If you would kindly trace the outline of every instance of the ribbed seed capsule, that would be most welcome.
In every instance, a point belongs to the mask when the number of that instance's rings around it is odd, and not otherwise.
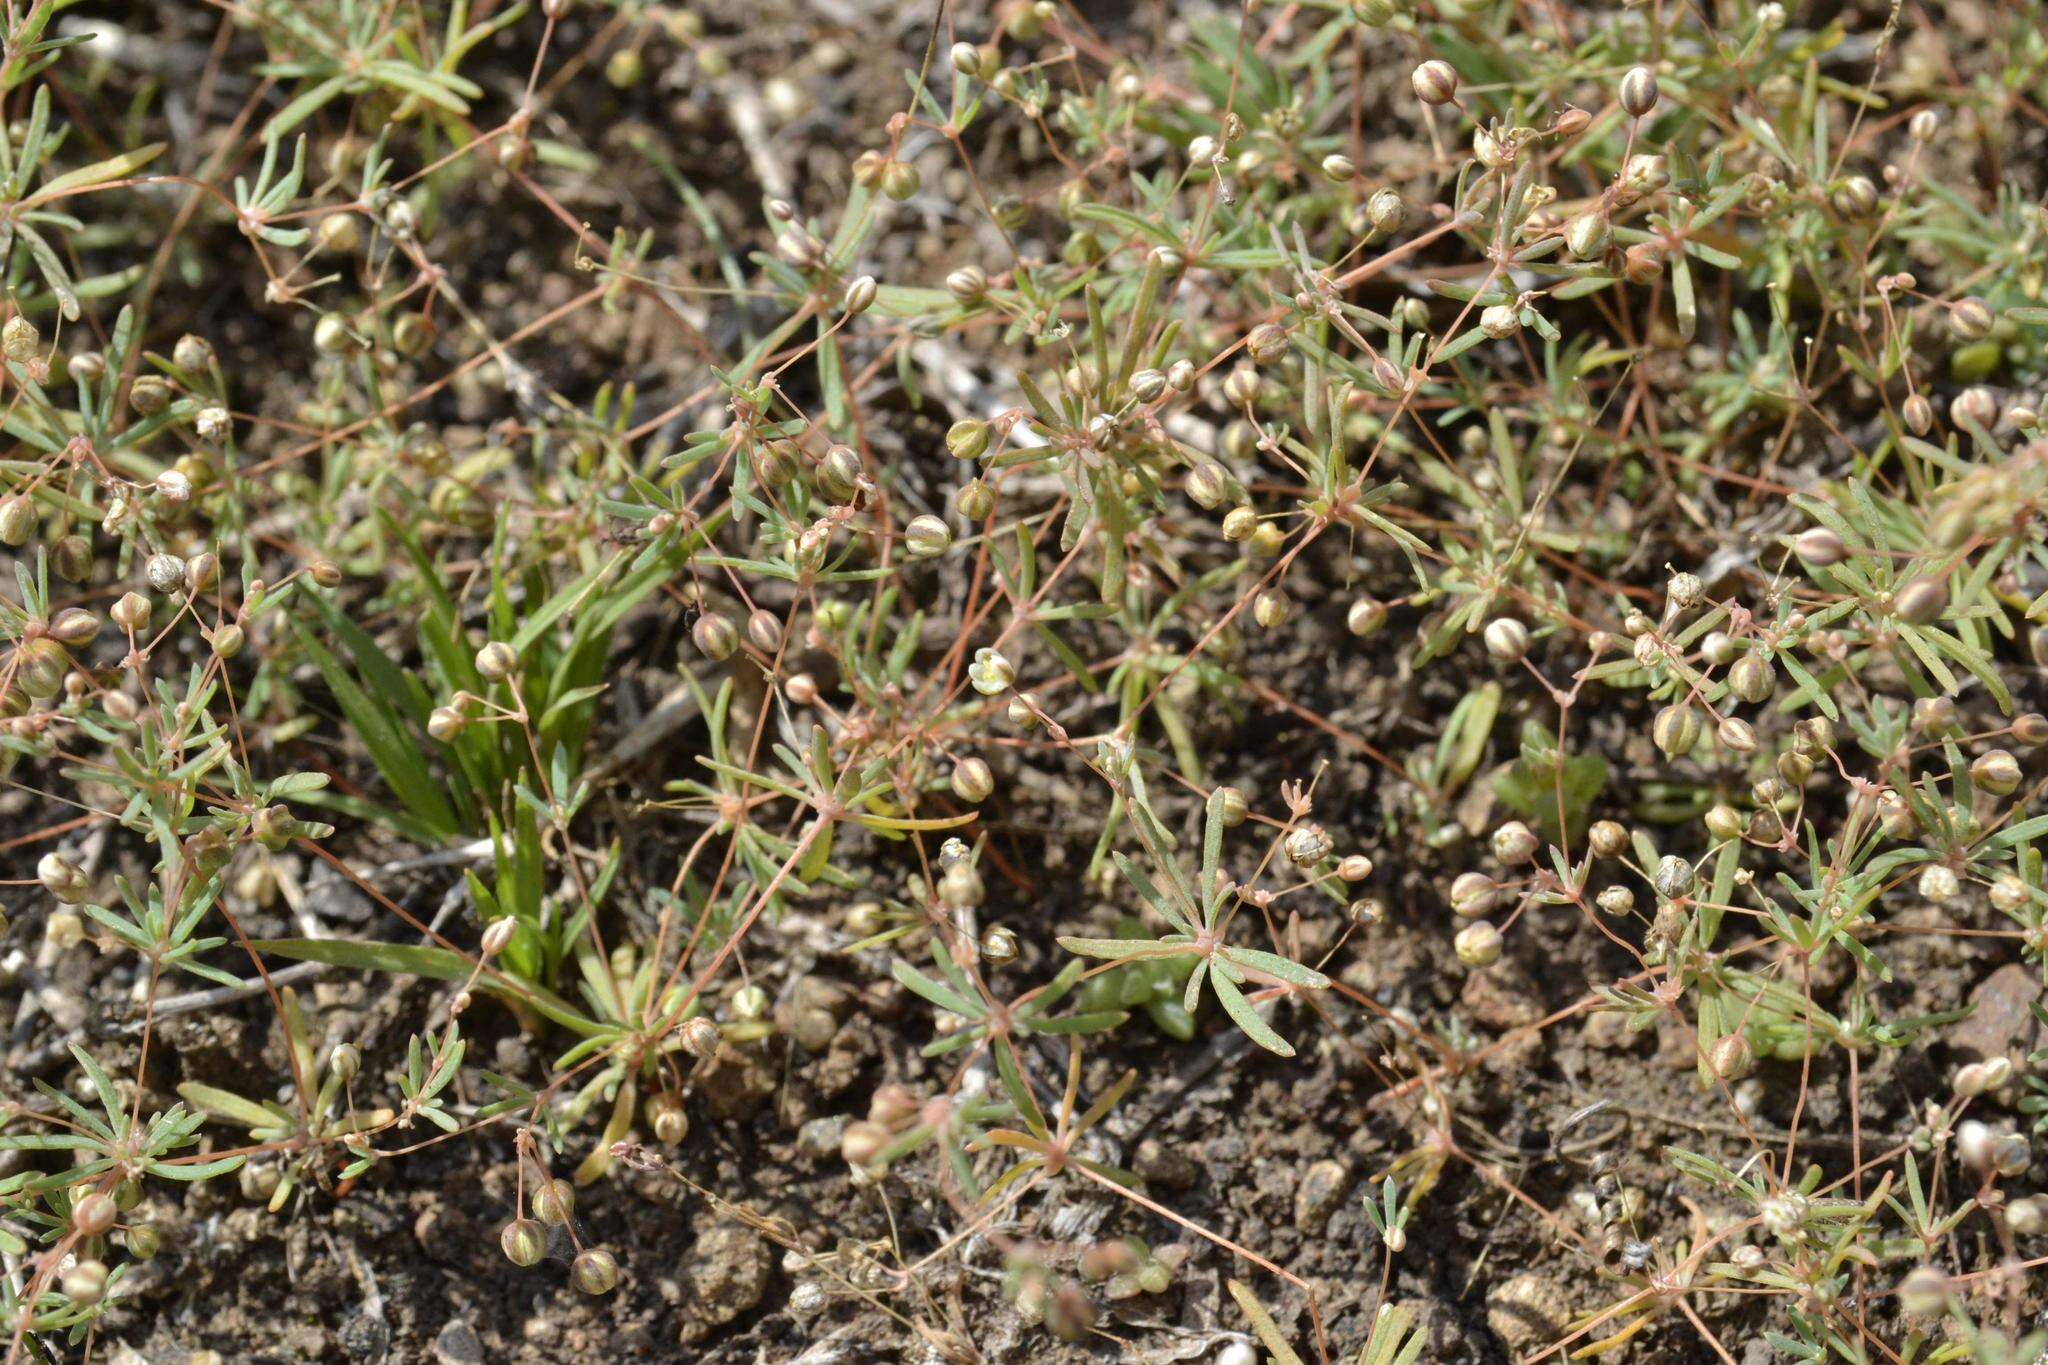
[[[511,1262],[524,1269],[539,1263],[546,1251],[546,1234],[541,1224],[531,1219],[519,1218],[507,1223],[501,1231],[500,1240],[501,1250]]]
[[[1388,608],[1382,603],[1372,598],[1362,598],[1353,602],[1347,611],[1346,625],[1350,633],[1359,637],[1370,636],[1384,626],[1388,616]]]
[[[616,1260],[611,1253],[601,1248],[589,1248],[580,1253],[572,1264],[572,1278],[577,1288],[588,1295],[597,1296],[609,1293],[618,1284],[619,1272]]]
[[[1846,554],[1846,546],[1836,533],[1826,527],[1813,527],[1795,537],[1792,543],[1793,551],[1807,563],[1823,567],[1839,564]]]
[[[1966,296],[1950,305],[1948,315],[1949,328],[1957,338],[1964,341],[1976,341],[1987,337],[1995,324],[1995,316],[1983,299],[1972,296]]]
[[[1479,920],[1462,928],[1454,938],[1454,949],[1460,962],[1469,968],[1482,969],[1497,963],[1502,953],[1503,938],[1499,930],[1489,921]]]
[[[954,766],[950,781],[952,791],[960,799],[970,804],[979,804],[993,793],[993,774],[986,761],[978,757],[971,756],[962,759]]]
[[[1760,704],[1772,695],[1776,687],[1775,671],[1771,663],[1758,654],[1747,654],[1736,660],[1730,667],[1727,679],[1730,691],[1745,703]]]
[[[574,1189],[566,1180],[550,1179],[542,1182],[535,1190],[531,1200],[531,1206],[536,1217],[543,1223],[550,1225],[564,1224],[573,1213],[575,1201]]]
[[[1637,66],[1625,73],[1618,87],[1619,100],[1624,110],[1633,118],[1642,118],[1654,110],[1659,98],[1658,84],[1654,73],[1647,67]]]
[[[921,514],[907,523],[904,533],[904,545],[908,553],[917,558],[932,558],[943,554],[951,547],[952,531],[941,518],[931,514]]]
[[[1979,756],[1969,767],[1973,783],[1983,790],[1997,796],[2011,795],[2018,787],[2024,775],[2017,760],[2008,750],[1992,749]]]
[[[1948,604],[1948,589],[1945,581],[1937,578],[1921,578],[1908,583],[1899,589],[1892,600],[1893,611],[1903,621],[1917,625],[1930,624],[1942,615]]]
[[[715,661],[725,661],[738,649],[739,637],[737,629],[723,613],[709,612],[699,617],[691,630],[693,643],[702,654]]]
[[[1512,618],[1502,617],[1489,623],[1483,633],[1485,646],[1489,654],[1497,660],[1507,663],[1517,662],[1526,655],[1529,645],[1529,632],[1523,623]]]
[[[1657,748],[1669,757],[1680,757],[1691,752],[1697,742],[1701,729],[1701,720],[1691,706],[1682,702],[1665,706],[1658,714],[1653,724],[1652,738]]]
[[[989,448],[990,434],[987,423],[978,419],[967,418],[956,421],[947,431],[945,442],[948,451],[955,459],[970,460],[979,458]]]
[[[1458,74],[1449,63],[1439,59],[1432,59],[1419,64],[1411,74],[1411,87],[1419,100],[1433,106],[1449,103],[1456,98],[1459,82]]]
[[[0,543],[17,548],[25,544],[33,533],[37,522],[37,516],[33,503],[28,497],[17,494],[0,499]]]
[[[1755,1057],[1754,1050],[1744,1034],[1738,1032],[1718,1038],[1709,1050],[1709,1070],[1721,1081],[1735,1081],[1747,1076],[1754,1067]]]

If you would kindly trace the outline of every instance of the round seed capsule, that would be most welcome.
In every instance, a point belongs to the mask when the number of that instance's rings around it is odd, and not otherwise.
[[[541,1224],[531,1219],[517,1218],[507,1223],[501,1231],[500,1244],[504,1255],[516,1265],[525,1268],[537,1264],[545,1254],[546,1236]]]
[[[587,1295],[599,1296],[610,1292],[618,1284],[619,1272],[616,1260],[611,1253],[601,1248],[589,1248],[580,1253],[572,1263],[572,1278],[577,1288]]]
[[[1459,81],[1458,74],[1449,63],[1439,59],[1432,59],[1419,64],[1411,74],[1411,86],[1418,99],[1427,105],[1438,106],[1449,103],[1456,98]]]
[[[953,768],[950,781],[952,791],[959,799],[970,804],[978,804],[989,797],[993,790],[993,775],[986,760],[971,756],[958,761]]]
[[[1497,963],[1502,954],[1503,938],[1499,930],[1489,921],[1479,920],[1462,928],[1454,938],[1454,948],[1459,961],[1470,968],[1483,969]]]
[[[952,531],[940,517],[930,514],[922,514],[909,521],[904,532],[905,549],[915,558],[932,558],[944,554],[952,545]]]
[[[1624,110],[1633,118],[1641,118],[1649,114],[1659,102],[1659,90],[1655,74],[1647,67],[1637,66],[1625,73],[1618,87],[1619,100]]]
[[[1930,624],[1941,616],[1948,604],[1948,589],[1945,581],[1935,578],[1921,578],[1908,583],[1899,589],[1892,600],[1893,611],[1901,620],[1918,625]]]
[[[1364,637],[1372,635],[1384,625],[1388,617],[1388,608],[1382,603],[1372,598],[1362,598],[1353,602],[1347,611],[1346,628],[1355,636]]]
[[[1523,623],[1512,618],[1502,617],[1489,623],[1484,632],[1484,642],[1489,655],[1504,663],[1518,662],[1526,655],[1530,643],[1528,629]]]
[[[573,1213],[575,1201],[574,1189],[566,1180],[550,1179],[541,1183],[532,1195],[531,1206],[536,1217],[544,1224],[557,1225],[564,1224]]]

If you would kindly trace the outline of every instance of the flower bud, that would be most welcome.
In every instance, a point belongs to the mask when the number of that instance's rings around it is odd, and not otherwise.
[[[546,1225],[563,1225],[573,1213],[575,1202],[574,1188],[568,1181],[556,1178],[543,1180],[534,1191],[530,1201],[535,1217]]]
[[[843,311],[850,315],[858,315],[868,310],[875,303],[878,293],[878,285],[873,276],[861,275],[847,285],[842,301]]]

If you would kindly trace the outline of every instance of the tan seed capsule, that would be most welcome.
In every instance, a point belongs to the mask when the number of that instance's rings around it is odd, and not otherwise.
[[[957,421],[949,428],[945,438],[946,449],[954,459],[967,460],[977,459],[988,450],[990,442],[990,431],[987,423],[978,419],[967,418]]]
[[[1690,705],[1682,702],[1666,706],[1658,714],[1653,723],[1652,738],[1658,749],[1668,756],[1676,758],[1690,753],[1697,741],[1701,728],[1700,718]]]
[[[679,1030],[679,1039],[683,1052],[698,1060],[705,1060],[715,1055],[722,1041],[722,1034],[717,1024],[708,1018],[700,1015],[684,1021]]]
[[[944,554],[952,545],[952,532],[942,519],[933,514],[920,514],[907,524],[904,531],[904,547],[909,554],[918,558],[932,558]]]
[[[1924,436],[1931,428],[1933,420],[1933,410],[1930,401],[1921,394],[1913,393],[1904,401],[1901,412],[1902,418],[1908,429],[1917,436]]]
[[[493,640],[478,650],[474,662],[478,673],[488,681],[497,682],[510,678],[519,666],[518,655],[509,644]]]
[[[1346,624],[1350,633],[1359,637],[1370,636],[1383,627],[1388,617],[1388,608],[1382,603],[1372,598],[1362,598],[1353,602],[1347,611]]]
[[[17,548],[25,544],[33,533],[37,522],[35,507],[29,498],[16,494],[0,500],[0,543]]]
[[[988,289],[988,281],[984,272],[978,267],[970,265],[951,272],[945,280],[947,291],[959,302],[970,305],[978,302],[986,296]]]
[[[618,1284],[619,1272],[616,1260],[610,1252],[601,1248],[589,1248],[580,1253],[572,1264],[572,1278],[577,1288],[587,1295],[599,1296],[610,1292]]]
[[[1746,754],[1754,751],[1757,746],[1757,739],[1753,727],[1747,722],[1735,717],[1728,717],[1720,722],[1717,728],[1717,737],[1722,746],[1737,754]]]
[[[100,1191],[91,1191],[79,1197],[72,1206],[71,1215],[72,1225],[81,1237],[90,1238],[103,1236],[112,1229],[119,1215],[115,1197]]]
[[[993,793],[993,776],[989,765],[982,758],[970,756],[962,759],[954,766],[950,781],[952,792],[961,800],[970,804],[979,804]]]
[[[1483,969],[1497,963],[1501,956],[1504,940],[1499,930],[1489,921],[1479,920],[1460,929],[1454,940],[1454,948],[1459,961],[1469,968]]]
[[[1824,567],[1840,563],[1847,553],[1845,544],[1836,533],[1826,527],[1813,527],[1795,537],[1791,545],[1796,555],[1808,563]]]
[[[1945,581],[1937,578],[1921,578],[1908,583],[1899,589],[1894,596],[1892,606],[1894,612],[1901,620],[1918,625],[1930,624],[1942,615],[1948,604],[1948,589]]]
[[[128,592],[115,602],[108,612],[110,618],[116,625],[129,632],[139,634],[148,631],[153,613],[153,607],[150,599],[137,592]]]
[[[1002,925],[992,925],[984,931],[979,944],[981,956],[990,966],[1001,967],[1009,965],[1015,961],[1018,955],[1018,942],[1014,932]]]
[[[567,1180],[549,1179],[541,1182],[532,1195],[531,1204],[535,1217],[547,1225],[563,1225],[572,1216],[575,1204],[575,1190]]]
[[[1417,98],[1427,105],[1438,106],[1449,103],[1456,98],[1459,81],[1457,73],[1449,63],[1437,58],[1420,63],[1411,74],[1411,86]]]
[[[1654,73],[1647,67],[1637,66],[1625,73],[1618,87],[1619,100],[1624,110],[1633,118],[1641,118],[1653,111],[1659,100],[1658,83]]]
[[[709,659],[720,662],[730,658],[739,647],[739,633],[729,618],[718,612],[709,612],[699,617],[691,629],[692,640],[698,650]]]
[[[1495,880],[1484,873],[1476,871],[1468,871],[1455,878],[1450,889],[1450,901],[1453,912],[1461,918],[1477,918],[1492,912],[1501,903],[1502,893]]]
[[[508,1222],[501,1231],[500,1244],[504,1255],[517,1266],[527,1268],[539,1263],[546,1251],[546,1234],[541,1224],[531,1219],[519,1218]]]
[[[1743,1033],[1733,1033],[1718,1038],[1709,1050],[1709,1069],[1715,1077],[1726,1082],[1740,1080],[1753,1070],[1755,1059],[1754,1049]]]
[[[1527,627],[1521,622],[1512,618],[1503,617],[1490,622],[1483,633],[1485,646],[1490,656],[1504,663],[1513,663],[1521,660],[1527,653],[1530,641]]]
[[[1627,850],[1630,842],[1627,829],[1616,821],[1604,820],[1595,823],[1588,831],[1589,845],[1596,856],[1610,860],[1618,857]]]
[[[1983,299],[1966,295],[1949,306],[1948,319],[1950,329],[1957,338],[1967,342],[1980,340],[1989,335],[1996,321],[1995,316]]]
[[[2011,753],[2003,749],[1992,749],[1979,756],[1969,767],[1973,783],[1982,790],[1997,796],[2007,796],[2016,791],[2023,777],[2021,766]]]

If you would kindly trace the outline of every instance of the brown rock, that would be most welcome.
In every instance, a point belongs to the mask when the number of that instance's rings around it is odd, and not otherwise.
[[[1294,1192],[1294,1213],[1297,1226],[1304,1232],[1319,1231],[1343,1199],[1350,1186],[1351,1173],[1343,1163],[1333,1159],[1325,1159],[1311,1163],[1302,1174]]]
[[[1526,1272],[1504,1279],[1488,1293],[1485,1312],[1486,1324],[1503,1345],[1518,1355],[1559,1340],[1570,1317],[1563,1286],[1558,1281]]]
[[[1989,975],[1972,993],[1973,1014],[1947,1031],[1946,1040],[1952,1049],[1965,1060],[1980,1060],[2027,1048],[2033,1025],[2029,1006],[2042,992],[2037,970],[2022,963],[2010,963]]]

